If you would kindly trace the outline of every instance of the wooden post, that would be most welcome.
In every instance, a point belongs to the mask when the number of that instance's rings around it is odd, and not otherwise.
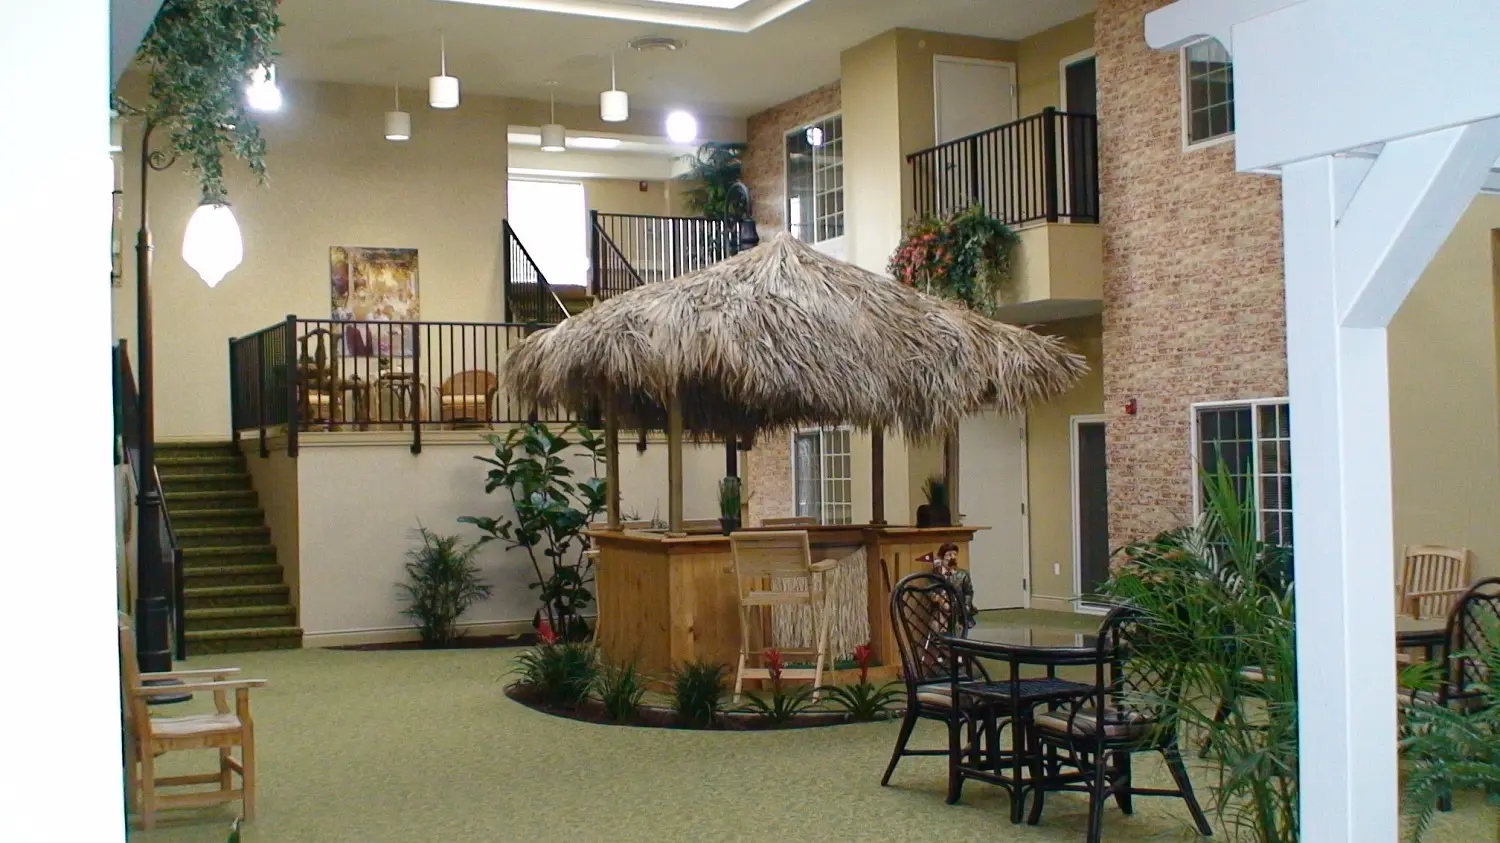
[[[944,473],[946,482],[948,499],[947,503],[951,517],[949,522],[953,525],[960,525],[962,521],[959,504],[959,488],[960,480],[959,457],[959,432],[956,430],[944,438]]]
[[[605,425],[606,479],[607,484],[606,503],[607,528],[612,531],[618,531],[621,527],[620,509],[621,493],[619,485],[619,454],[618,417],[616,407],[611,395],[606,401],[604,425]]]
[[[739,477],[738,464],[737,444],[735,435],[731,434],[725,438],[726,462],[725,477]]]
[[[678,533],[683,532],[683,421],[680,395],[674,394],[668,400],[668,471],[669,493],[669,532]]]
[[[884,429],[878,425],[871,428],[871,496],[872,500],[871,525],[883,525],[887,523],[885,517],[885,488]]]

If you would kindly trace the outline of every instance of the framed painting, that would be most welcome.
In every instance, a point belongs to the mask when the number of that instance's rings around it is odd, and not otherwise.
[[[378,247],[335,247],[330,248],[330,283],[332,319],[359,323],[386,322],[397,323],[414,322],[420,320],[418,258],[417,249]],[[345,327],[341,345],[342,354],[347,356],[408,357],[413,356],[414,326],[354,324]]]

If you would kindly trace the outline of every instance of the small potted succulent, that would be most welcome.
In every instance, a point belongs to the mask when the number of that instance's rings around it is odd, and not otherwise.
[[[917,510],[917,527],[939,527],[951,525],[951,513],[948,500],[948,487],[946,479],[943,475],[934,475],[929,477],[924,486],[924,493],[928,503],[919,506]]]
[[[725,536],[740,528],[741,523],[740,515],[741,511],[742,493],[741,480],[737,477],[725,477],[719,483],[719,501],[721,514],[720,521],[722,531]]]

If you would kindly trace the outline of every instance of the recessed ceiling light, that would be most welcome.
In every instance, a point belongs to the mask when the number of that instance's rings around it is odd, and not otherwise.
[[[701,7],[723,9],[735,9],[747,3],[751,0],[655,0],[655,2],[676,5],[696,6]]]
[[[613,149],[619,147],[622,143],[621,139],[583,136],[584,137],[568,138],[568,146],[585,149]]]
[[[686,45],[683,41],[676,38],[664,36],[644,36],[632,40],[627,44],[633,49],[643,52],[668,52],[680,50]]]
[[[698,127],[696,118],[688,112],[678,110],[668,115],[666,122],[666,129],[668,136],[673,142],[681,144],[690,143],[697,139]]]

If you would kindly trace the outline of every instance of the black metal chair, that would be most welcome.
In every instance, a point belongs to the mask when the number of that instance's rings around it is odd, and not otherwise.
[[[921,571],[902,578],[893,589],[891,599],[891,619],[900,654],[903,680],[906,686],[906,711],[892,756],[881,780],[881,786],[887,786],[900,759],[907,756],[949,756],[950,749],[908,749],[907,745],[918,720],[924,719],[967,726],[969,751],[977,757],[982,750],[978,728],[984,723],[988,703],[966,697],[956,706],[951,691],[950,669],[945,650],[938,643],[938,636],[961,634],[966,629],[963,600],[946,578]],[[958,668],[976,684],[989,681],[982,666],[972,660],[964,660]]]
[[[1047,790],[1085,792],[1091,796],[1087,843],[1100,842],[1104,804],[1112,796],[1125,814],[1131,813],[1133,795],[1179,796],[1184,799],[1200,834],[1208,837],[1213,831],[1196,799],[1177,742],[1177,724],[1173,711],[1183,692],[1184,672],[1180,665],[1149,663],[1133,655],[1132,641],[1150,632],[1147,622],[1136,611],[1123,607],[1112,610],[1100,628],[1095,663],[1096,676],[1093,691],[1056,710],[1035,716],[1032,730],[1040,746],[1032,754],[1032,779],[1037,792],[1028,823],[1039,823]],[[1138,788],[1131,783],[1131,754],[1149,751],[1161,752],[1177,786],[1175,790]],[[1066,753],[1067,763],[1078,771],[1063,773],[1054,765],[1059,752]],[[1054,761],[1044,764],[1044,754]]]

